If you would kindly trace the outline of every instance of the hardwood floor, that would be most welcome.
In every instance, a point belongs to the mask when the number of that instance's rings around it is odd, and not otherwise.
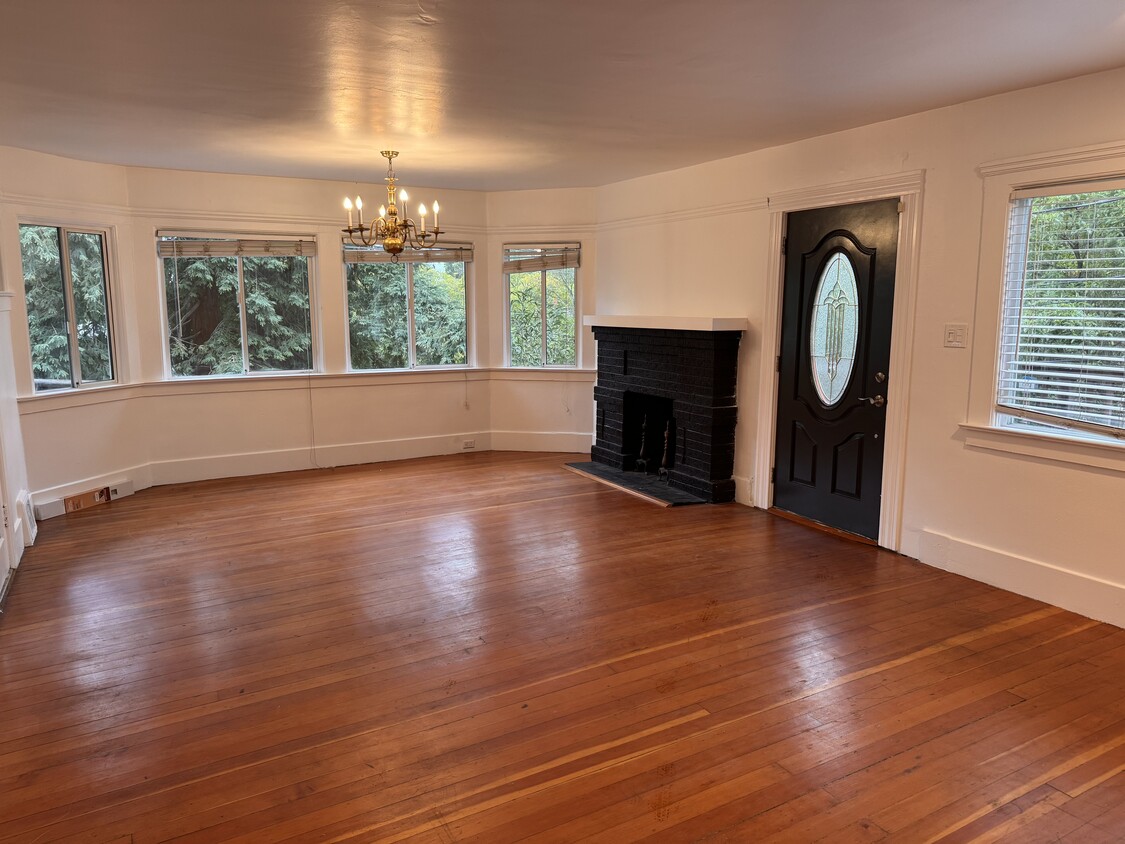
[[[562,469],[563,455],[481,453],[388,464],[164,487],[41,525],[39,542],[26,554],[0,625],[0,842],[614,842],[1119,842],[1125,840],[1125,631],[739,505],[660,508]]]

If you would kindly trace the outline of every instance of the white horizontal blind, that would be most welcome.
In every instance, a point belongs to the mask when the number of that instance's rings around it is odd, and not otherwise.
[[[558,244],[536,245],[505,244],[502,269],[505,274],[523,272],[570,268],[579,268],[581,258],[581,245],[577,243],[562,243]]]
[[[158,256],[163,257],[247,257],[270,256],[276,257],[293,256],[315,257],[317,253],[316,241],[311,237],[248,238],[234,237],[230,238],[206,237],[195,235],[180,235],[158,232]]]
[[[1006,262],[997,404],[1000,412],[1061,427],[1125,437],[1125,188],[1067,195],[1058,187],[1053,195],[1016,195],[1012,199]]]
[[[473,259],[473,245],[469,243],[450,243],[437,247],[418,250],[408,248],[397,256],[397,263],[435,263],[458,262],[472,263]],[[395,256],[385,252],[382,248],[369,248],[355,247],[344,241],[344,263],[387,263],[395,261]]]

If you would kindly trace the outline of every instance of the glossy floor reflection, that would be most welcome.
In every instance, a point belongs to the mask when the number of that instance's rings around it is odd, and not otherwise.
[[[0,841],[364,842],[670,841],[1121,841],[1125,828],[1125,631],[738,505],[661,508],[564,470],[577,455],[481,453],[153,489],[43,526],[24,561],[0,626]]]

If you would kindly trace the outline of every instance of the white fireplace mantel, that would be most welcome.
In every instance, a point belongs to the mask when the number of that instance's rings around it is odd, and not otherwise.
[[[647,315],[588,315],[583,317],[583,325],[589,327],[602,327],[701,331],[746,331],[749,326],[748,318],[740,317],[651,316]]]

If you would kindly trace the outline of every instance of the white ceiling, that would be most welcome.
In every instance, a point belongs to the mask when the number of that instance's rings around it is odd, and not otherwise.
[[[406,184],[490,190],[598,185],[718,158],[1010,90],[1125,65],[1125,3],[1118,0],[645,0],[51,0],[0,0],[0,143],[84,159],[170,168],[379,182],[384,174],[383,147],[402,150],[395,167]]]

